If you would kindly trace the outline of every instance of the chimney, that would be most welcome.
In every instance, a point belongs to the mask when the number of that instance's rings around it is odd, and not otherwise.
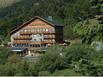
[[[48,18],[47,19],[51,21],[53,21],[53,20],[52,16],[48,16]]]

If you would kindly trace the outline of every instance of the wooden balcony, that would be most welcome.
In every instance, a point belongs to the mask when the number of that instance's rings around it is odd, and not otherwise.
[[[44,38],[47,39],[55,39],[55,35],[49,35],[45,36],[44,34]]]
[[[40,41],[41,42],[37,41],[30,41],[29,44],[42,44],[42,42]]]
[[[30,34],[28,35],[33,34],[55,34],[55,32],[20,32],[21,35],[25,35],[28,34],[26,35]]]
[[[49,41],[51,40],[45,41],[39,41],[41,42],[36,41],[26,40],[16,40],[12,43],[17,44],[52,44],[56,42],[54,41]]]
[[[14,38],[14,40],[19,40],[22,39],[20,40],[25,39],[32,39],[32,37],[30,36],[17,36],[12,38]]]
[[[30,42],[30,40],[16,40],[12,43],[17,44],[29,44]]]
[[[54,44],[56,42],[54,41],[44,41],[41,43],[46,44]]]
[[[28,44],[52,44],[56,42],[53,41],[43,41],[39,42],[31,42]]]
[[[33,38],[30,36],[17,36],[12,38],[15,40],[27,40],[25,39],[31,40]],[[55,36],[53,35],[49,35],[45,36],[44,34],[44,39],[55,39]]]

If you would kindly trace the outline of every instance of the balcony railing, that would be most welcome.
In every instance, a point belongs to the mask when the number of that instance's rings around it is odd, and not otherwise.
[[[39,42],[31,42],[28,44],[52,44],[56,42],[54,41],[43,41]]]
[[[48,32],[44,31],[46,32],[20,32],[20,34],[23,34],[21,35],[26,34],[55,34],[55,32]]]
[[[21,39],[32,39],[32,37],[30,36],[17,36],[12,38],[14,38],[14,40]]]
[[[42,44],[42,41],[30,41],[29,44]]]
[[[51,38],[51,39],[55,38],[55,35],[44,35],[44,38]]]
[[[49,41],[44,41],[41,43],[47,44],[51,44],[55,43],[55,41],[51,41],[47,40]]]
[[[16,40],[12,43],[19,44],[29,44],[30,42],[30,40]]]
[[[37,41],[25,40],[16,40],[12,43],[17,44],[51,44],[56,42],[54,41],[49,40],[43,41]]]

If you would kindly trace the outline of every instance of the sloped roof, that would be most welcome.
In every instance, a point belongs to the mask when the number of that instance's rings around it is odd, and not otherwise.
[[[8,34],[11,35],[20,29],[27,25],[33,21],[38,18],[39,19],[55,27],[56,26],[62,26],[60,27],[64,26],[54,21],[50,21],[50,20],[44,17],[36,16],[30,20],[26,22],[22,25],[13,30]]]
[[[47,21],[55,25],[56,26],[64,26],[62,24],[58,23],[57,22],[53,20],[51,21],[46,17],[40,17]]]

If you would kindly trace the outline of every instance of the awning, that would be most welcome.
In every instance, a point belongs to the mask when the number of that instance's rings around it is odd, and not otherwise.
[[[27,48],[19,47],[13,47],[11,48],[13,52],[22,52],[26,50],[27,50]]]

